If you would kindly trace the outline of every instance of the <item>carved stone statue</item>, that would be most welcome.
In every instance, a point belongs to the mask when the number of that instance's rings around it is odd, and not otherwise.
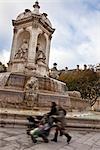
[[[19,48],[17,53],[15,55],[15,59],[27,59],[28,51],[28,43],[26,39],[24,39],[22,44],[20,48]]]
[[[37,78],[33,77],[29,77],[31,78],[27,81],[25,88],[26,90],[30,91],[31,90],[32,92],[36,92],[34,91],[38,90],[38,82]]]
[[[36,48],[36,64],[40,63],[44,63],[45,64],[46,57],[43,51],[42,49],[41,51],[39,44],[38,44]]]
[[[33,104],[34,102],[34,106],[37,106],[38,104],[37,92],[38,88],[38,82],[37,78],[33,77],[31,77],[27,82],[25,88],[26,92],[25,97],[26,100],[31,100],[32,102]]]

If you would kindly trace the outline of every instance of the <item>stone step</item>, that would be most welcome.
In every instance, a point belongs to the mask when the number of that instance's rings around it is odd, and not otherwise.
[[[78,129],[84,130],[82,129],[87,130],[95,130],[93,129],[98,130],[100,130],[100,124],[98,120],[98,124],[93,123],[89,121],[87,125],[84,121],[84,119],[82,123],[82,120],[80,124],[79,119],[75,119],[75,122],[74,123],[70,122],[72,121],[68,119],[70,118],[66,118],[67,125],[66,128],[71,128],[76,129],[80,130]],[[5,127],[12,127],[16,128],[17,127],[26,128],[28,124],[29,124],[27,119],[17,119],[15,118],[16,119],[12,118],[7,117],[9,118],[1,118],[0,121],[0,126]]]
[[[17,110],[9,109],[11,110],[7,109],[1,109],[0,114],[0,125],[9,126],[15,126],[13,127],[17,126],[26,127],[28,124],[27,117],[30,116],[42,116],[42,115],[47,113],[49,111],[45,110],[39,109],[39,111],[37,107],[35,109],[30,111],[31,110],[21,110],[15,109]],[[78,129],[76,128],[91,129],[98,129],[99,131],[100,127],[100,119],[99,117],[100,113],[96,114],[96,116],[94,116],[94,118],[87,117],[89,118],[76,117],[75,113],[74,112],[75,117],[71,117],[74,115],[69,113],[71,112],[69,112],[66,117],[66,123],[68,128],[74,128]]]

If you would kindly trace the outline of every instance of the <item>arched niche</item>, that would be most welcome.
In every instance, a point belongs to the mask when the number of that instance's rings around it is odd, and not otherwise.
[[[37,40],[36,53],[36,58],[34,59],[36,59],[35,63],[38,64],[46,64],[46,39],[44,34],[39,34]]]
[[[38,37],[37,42],[37,46],[39,46],[39,49],[44,52],[45,55],[46,53],[46,39],[44,35],[45,34],[39,34]]]
[[[21,46],[22,45],[24,40],[26,40],[28,43],[29,46],[30,34],[28,31],[24,31],[20,33],[17,38],[17,52],[18,50]]]

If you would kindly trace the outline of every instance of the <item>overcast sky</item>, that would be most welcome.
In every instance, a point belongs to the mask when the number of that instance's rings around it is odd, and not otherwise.
[[[76,68],[76,64],[81,66],[85,64],[89,65],[90,64],[95,65],[100,62],[100,0],[39,0],[40,6],[40,11],[41,13],[46,12],[52,24],[53,28],[55,28],[56,29],[53,35],[51,45],[50,56],[50,60],[49,67],[51,68],[53,63],[56,62],[58,65],[58,69],[63,69],[67,66],[69,68]],[[31,10],[33,10],[33,5],[35,1],[36,0],[0,0],[0,59],[3,63],[7,63],[9,60],[11,48],[12,43],[13,33],[12,19],[14,19],[27,8]]]

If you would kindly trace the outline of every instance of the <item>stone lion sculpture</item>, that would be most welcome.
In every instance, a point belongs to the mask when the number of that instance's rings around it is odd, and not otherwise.
[[[25,99],[29,101],[32,101],[32,105],[36,106],[37,104],[38,99],[37,98],[38,82],[37,78],[33,77],[30,77],[30,78],[27,82],[25,86],[25,92],[26,90],[25,95]]]

